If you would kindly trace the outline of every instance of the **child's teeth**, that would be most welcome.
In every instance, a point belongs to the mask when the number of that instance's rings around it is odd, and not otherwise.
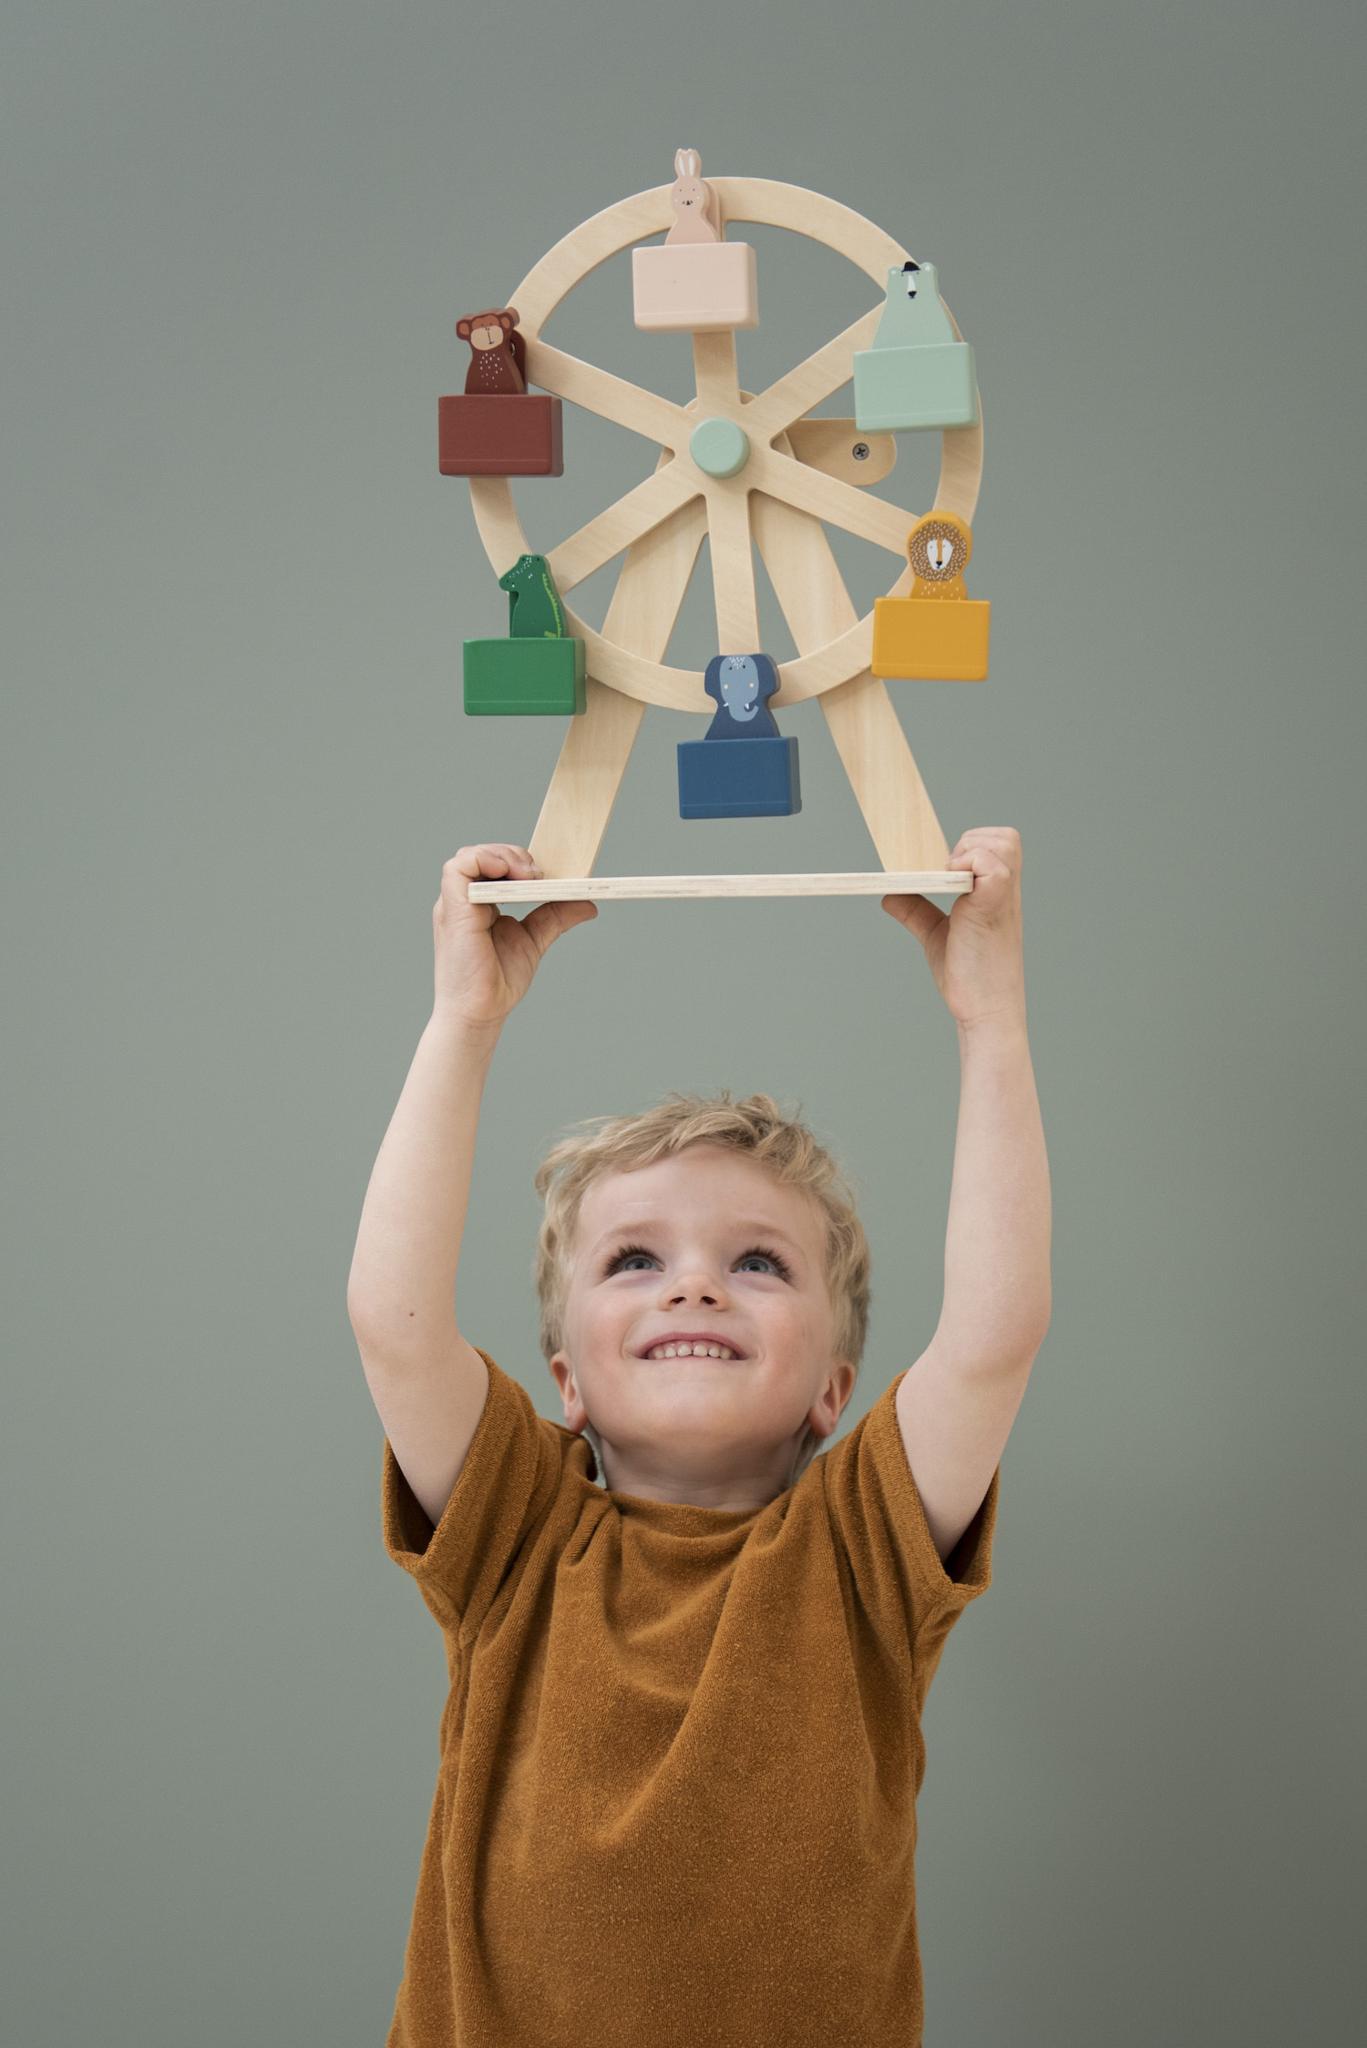
[[[653,1360],[657,1361],[692,1356],[732,1360],[736,1356],[729,1346],[697,1342],[687,1344],[670,1344],[654,1347],[648,1355]]]

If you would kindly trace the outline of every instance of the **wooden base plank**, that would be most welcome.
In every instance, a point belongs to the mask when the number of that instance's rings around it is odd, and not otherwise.
[[[658,898],[783,897],[841,895],[923,894],[958,895],[972,891],[973,875],[966,871],[937,870],[851,873],[809,873],[548,877],[537,880],[485,880],[470,883],[469,900],[499,904],[564,900],[624,900]]]

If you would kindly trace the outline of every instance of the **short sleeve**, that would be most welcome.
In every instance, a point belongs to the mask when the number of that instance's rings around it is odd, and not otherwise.
[[[991,1585],[991,1562],[1001,1478],[999,1465],[977,1512],[945,1564],[939,1557],[906,1454],[896,1408],[897,1390],[905,1373],[899,1375],[848,1434],[814,1462],[821,1468],[827,1509],[836,1545],[846,1561],[855,1595],[881,1639],[913,1647],[942,1639],[967,1605]]]
[[[381,1500],[383,1541],[388,1556],[415,1579],[426,1605],[445,1632],[463,1635],[478,1627],[536,1527],[544,1521],[559,1494],[565,1473],[564,1443],[569,1434],[538,1415],[527,1392],[481,1350],[490,1378],[484,1408],[456,1483],[435,1530],[412,1491],[387,1437],[384,1441]]]

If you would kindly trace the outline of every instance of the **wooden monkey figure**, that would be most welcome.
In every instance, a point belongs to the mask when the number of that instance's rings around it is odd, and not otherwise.
[[[527,390],[525,339],[517,330],[518,314],[514,307],[488,309],[460,319],[456,325],[457,338],[470,342],[472,353],[464,387],[466,395],[493,394],[523,394]]]

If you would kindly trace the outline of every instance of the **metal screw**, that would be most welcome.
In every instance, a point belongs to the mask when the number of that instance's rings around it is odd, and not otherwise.
[[[871,452],[868,443],[861,441],[855,444],[852,451],[853,455],[856,460],[862,461],[868,458]]]

